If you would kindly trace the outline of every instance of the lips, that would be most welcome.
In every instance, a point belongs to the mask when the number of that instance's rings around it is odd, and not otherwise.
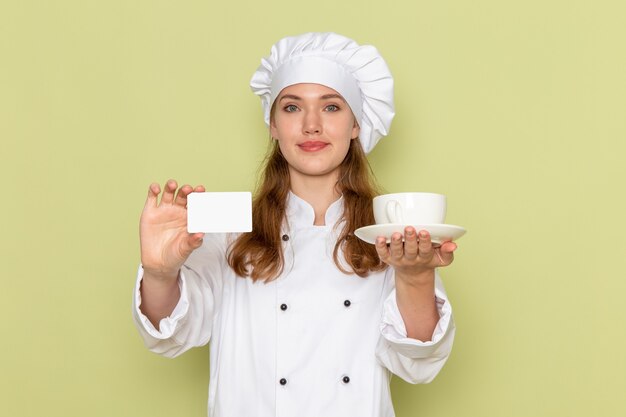
[[[297,145],[304,151],[307,152],[314,152],[319,151],[323,149],[328,146],[328,143],[320,141],[308,141]]]

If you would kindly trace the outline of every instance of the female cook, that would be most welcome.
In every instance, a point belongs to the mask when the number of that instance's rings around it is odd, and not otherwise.
[[[377,50],[333,33],[311,33],[283,39],[276,43],[250,80],[253,92],[260,96],[273,143],[253,203],[253,232],[242,234],[189,234],[186,230],[186,201],[189,193],[206,191],[203,186],[192,187],[169,180],[162,191],[158,184],[151,184],[140,222],[141,261],[134,298],[134,318],[148,349],[169,358],[210,342],[210,375],[208,414],[215,417],[251,416],[308,417],[389,417],[394,415],[389,385],[392,373],[411,383],[431,382],[444,364],[451,350],[454,334],[451,307],[439,279],[437,268],[451,264],[456,245],[450,241],[435,249],[427,232],[409,227],[393,236],[389,246],[381,236],[374,247],[354,237],[353,230],[373,223],[372,199],[376,194],[365,156],[388,131],[394,113],[392,76]]]

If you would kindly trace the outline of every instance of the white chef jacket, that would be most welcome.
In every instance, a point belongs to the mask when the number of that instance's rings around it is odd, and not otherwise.
[[[452,347],[454,332],[451,307],[437,272],[435,295],[440,317],[431,341],[425,342],[408,338],[396,301],[393,267],[366,277],[341,273],[334,263],[332,253],[342,223],[336,225],[343,211],[343,199],[336,200],[327,210],[324,226],[314,226],[314,209],[305,201],[290,192],[282,241],[285,259],[284,271],[276,280],[266,283],[236,276],[226,262],[226,249],[230,235],[205,235],[203,245],[191,254],[180,273],[181,298],[170,316],[162,319],[158,331],[140,310],[141,299],[139,289],[143,271],[139,268],[134,297],[134,318],[139,331],[149,350],[167,357],[174,357],[193,347],[202,346],[210,341],[210,378],[207,414],[212,417],[394,417],[389,385],[392,373],[411,383],[429,383],[444,365]]]

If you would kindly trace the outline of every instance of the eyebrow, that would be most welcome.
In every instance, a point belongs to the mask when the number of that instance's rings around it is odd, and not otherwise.
[[[327,94],[320,97],[320,99],[324,100],[329,99],[336,98],[341,100],[345,102],[345,100],[341,95],[337,94]],[[289,94],[283,96],[278,100],[281,101],[284,99],[301,100],[302,100],[302,98],[298,96]]]

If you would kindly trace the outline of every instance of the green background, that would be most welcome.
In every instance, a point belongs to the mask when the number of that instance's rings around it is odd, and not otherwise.
[[[217,191],[251,190],[269,140],[258,99],[248,89],[249,78],[277,39],[307,31],[334,31],[379,48],[395,75],[397,116],[390,134],[369,157],[378,179],[386,191],[432,191],[448,195],[448,223],[466,226],[469,232],[460,241],[455,263],[443,272],[458,327],[454,350],[445,368],[431,385],[411,386],[394,377],[392,384],[397,416],[550,416],[625,415],[626,375],[625,228],[626,130],[626,7],[622,1],[508,1],[496,0],[263,2],[83,0],[34,1],[22,0],[0,4],[0,171],[1,177],[0,414],[4,416],[206,416],[208,349],[197,349],[171,361],[146,351],[131,321],[131,298],[138,260],[138,220],[149,183],[173,178]]]

